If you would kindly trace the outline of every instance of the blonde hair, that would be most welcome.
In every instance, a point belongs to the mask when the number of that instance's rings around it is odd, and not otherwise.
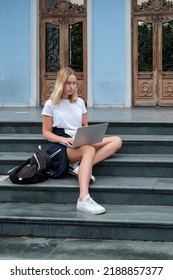
[[[75,75],[76,77],[76,72],[72,69],[68,67],[65,67],[60,69],[57,75],[57,78],[55,84],[54,89],[50,97],[50,101],[51,100],[53,104],[58,104],[60,102],[63,92],[65,84],[70,74],[71,75]],[[69,98],[70,102],[75,102],[77,99],[77,85],[73,93]]]

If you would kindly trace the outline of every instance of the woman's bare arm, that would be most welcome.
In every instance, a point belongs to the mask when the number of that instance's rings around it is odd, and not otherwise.
[[[66,144],[71,144],[73,143],[73,139],[71,138],[67,138],[60,136],[57,135],[52,132],[52,118],[51,116],[47,116],[43,115],[42,120],[42,131],[43,135],[48,141],[53,142],[60,142]]]

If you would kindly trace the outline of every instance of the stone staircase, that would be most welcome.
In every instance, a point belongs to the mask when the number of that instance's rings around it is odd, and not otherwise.
[[[14,185],[8,180],[4,180],[0,181],[0,235],[17,236],[50,237],[70,238],[93,239],[113,239],[167,241],[173,241],[173,143],[173,125],[162,123],[115,123],[111,122],[106,134],[112,134],[121,135],[123,142],[123,147],[117,154],[94,167],[93,173],[96,177],[96,183],[90,186],[90,192],[93,198],[105,206],[107,212],[103,215],[90,215],[82,213],[76,211],[76,202],[78,195],[78,184],[77,179],[70,175],[65,178],[54,180],[49,180],[40,184],[30,185]],[[15,123],[0,123],[0,175],[6,175],[7,171],[32,155],[37,150],[37,146],[41,144],[44,149],[46,143],[41,134],[41,123],[23,122]]]

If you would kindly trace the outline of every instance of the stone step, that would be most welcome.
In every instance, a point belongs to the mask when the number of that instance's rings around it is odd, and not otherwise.
[[[0,134],[0,152],[35,152],[40,144],[42,146],[42,148],[46,148],[48,142],[47,141],[42,135],[43,134]]]
[[[93,168],[93,173],[97,176],[135,176],[142,177],[140,176],[147,177],[173,177],[173,154],[122,154],[118,153],[100,163]],[[0,152],[0,174],[2,175],[7,173],[7,171],[18,165],[28,158],[32,155],[32,153],[22,152]]]
[[[122,116],[122,121],[118,122],[114,121],[115,122],[109,122],[109,128],[108,126],[107,132],[108,134],[117,135],[173,135],[173,123],[171,122],[158,122],[160,121],[154,122],[148,122],[146,121],[142,122],[141,119],[137,120],[138,116],[136,116],[136,120],[133,122],[128,121],[123,122],[123,118]]]
[[[173,260],[173,242],[157,242],[136,240],[130,241],[130,240],[94,239],[59,238],[18,237],[8,236],[1,236],[0,241],[0,260],[10,260],[10,265],[12,260],[26,260],[28,265],[28,260],[49,260],[52,266],[52,260],[66,260],[64,261],[73,260],[84,260],[85,264],[87,260],[103,260],[105,265],[105,260],[126,260],[134,260],[135,264],[137,260],[157,260]],[[2,280],[5,280],[4,276]]]
[[[0,134],[35,134],[41,134],[42,132],[42,125],[40,121],[32,121],[32,122],[24,120],[23,122],[22,119],[18,122],[14,121],[6,122],[0,122]]]
[[[147,153],[157,154],[161,153],[168,154],[172,153],[173,149],[173,135],[120,135],[123,140],[123,145],[119,153],[130,153],[149,154]],[[48,142],[44,138],[41,134],[0,134],[0,152],[22,152],[20,151],[27,152],[33,152],[37,150],[38,145],[42,145],[42,148],[46,148]]]
[[[109,158],[95,166],[94,167],[94,173],[97,177],[98,175],[107,176],[135,176],[142,177],[140,176],[147,177],[173,177],[173,154],[165,155],[167,154],[122,154],[118,153],[113,156]]]
[[[137,119],[134,121],[124,121],[123,123],[123,116],[121,121],[116,121],[116,118],[113,122],[111,119],[111,121],[106,120],[106,122],[108,121],[109,125],[107,130],[107,134],[120,135],[173,135],[173,123],[171,122],[158,122],[160,121],[154,122],[141,122],[143,121]],[[20,119],[20,121],[11,120],[10,122],[6,121],[2,122],[1,120],[0,125],[0,134],[33,134],[31,133],[37,134],[41,134],[42,132],[42,123],[41,121],[36,119],[35,121],[25,120]],[[98,123],[105,122],[105,118],[103,121],[93,121],[92,117],[90,117],[89,120],[89,124],[94,124]]]
[[[106,213],[102,215],[91,215],[79,212],[76,211],[76,204],[41,203],[30,203],[22,202],[20,203],[0,203],[0,235],[11,236],[53,237],[66,238],[97,239],[115,239],[136,240],[169,241],[173,241],[173,219],[172,221],[173,210],[173,206],[157,206],[105,205]]]
[[[123,141],[123,145],[119,152],[119,153],[142,154],[172,154],[173,148],[173,135],[121,135]]]
[[[95,183],[90,185],[90,194],[95,200],[102,204],[114,204],[119,205],[123,204],[134,205],[165,205],[173,206],[173,179],[171,178],[138,177],[98,176]],[[79,193],[78,181],[76,177],[70,175],[63,178],[54,180],[50,179],[42,183],[27,185],[19,185],[13,184],[10,180],[6,180],[7,176],[1,176],[2,180],[0,183],[0,202],[21,202],[44,203],[73,203],[77,200]]]

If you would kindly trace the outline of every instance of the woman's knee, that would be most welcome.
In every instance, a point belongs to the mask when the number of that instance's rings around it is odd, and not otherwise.
[[[113,139],[114,145],[117,150],[119,150],[122,146],[122,141],[121,137],[117,136],[114,136]]]
[[[94,161],[95,153],[96,153],[95,148],[89,145],[85,145],[83,146],[79,148],[78,147],[78,151],[80,155],[80,162],[83,161],[89,162],[93,161],[92,162]]]
[[[87,156],[89,158],[94,158],[95,154],[95,148],[89,145],[84,145],[79,148],[75,149],[67,148],[67,154],[68,160],[73,162],[74,161],[81,161],[84,156]]]
[[[84,156],[85,155],[94,157],[96,152],[95,148],[93,146],[87,145],[85,145],[81,147],[82,155]]]

